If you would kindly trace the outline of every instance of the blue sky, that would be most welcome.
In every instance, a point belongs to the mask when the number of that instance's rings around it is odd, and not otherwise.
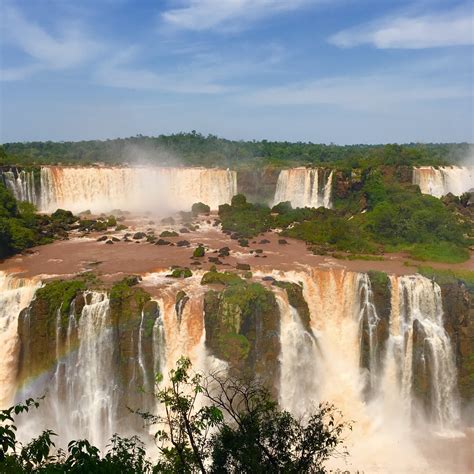
[[[474,141],[474,27],[473,2],[440,0],[169,0],[0,0],[1,94],[0,141],[104,139],[142,134],[151,135],[195,130],[235,139],[270,139],[347,144],[357,143]]]

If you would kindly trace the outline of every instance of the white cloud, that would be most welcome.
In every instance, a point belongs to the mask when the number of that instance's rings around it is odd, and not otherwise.
[[[239,78],[246,77],[250,74],[266,74],[273,70],[283,59],[286,53],[285,49],[277,44],[270,44],[265,47],[250,51],[244,48],[245,53],[230,57],[224,56],[216,52],[202,51],[196,54],[186,54],[178,62],[174,64],[171,72],[159,71],[159,65],[153,69],[149,66],[141,67],[136,65],[141,55],[138,47],[130,47],[120,52],[108,60],[99,65],[95,75],[96,82],[107,86],[137,90],[150,90],[192,94],[218,94],[234,92],[242,86],[236,84]]]
[[[315,0],[185,0],[184,5],[178,8],[170,9],[162,14],[162,18],[167,24],[180,29],[185,29],[199,31],[215,29],[238,30],[246,27],[248,23],[273,14],[288,11],[296,10],[310,3],[315,3]]]
[[[462,8],[452,11],[414,16],[401,16],[385,18],[353,28],[341,31],[330,37],[329,42],[340,47],[353,47],[365,44],[372,45],[380,49],[396,48],[405,49],[419,49],[451,46],[470,45],[474,44],[474,18],[472,8]]]
[[[224,92],[226,88],[214,82],[203,74],[198,76],[190,71],[182,71],[174,73],[159,73],[145,68],[135,67],[131,64],[134,58],[137,54],[137,48],[131,47],[119,53],[114,57],[100,65],[95,74],[95,81],[100,84],[111,87],[123,88],[135,90],[150,90],[183,93],[214,94]]]
[[[260,90],[251,95],[246,99],[253,103],[260,105],[280,106],[303,105],[329,105],[349,109],[369,111],[374,110],[390,110],[389,107],[406,107],[415,102],[432,101],[451,99],[465,99],[473,96],[473,91],[468,87],[433,81],[427,81],[425,77],[408,76],[404,74],[389,73],[385,74],[376,74],[359,77],[335,77],[292,84],[285,86]]]
[[[31,63],[13,68],[6,68],[2,70],[2,78],[8,80],[21,79],[39,70],[44,69],[54,70],[71,68],[80,65],[97,55],[103,49],[100,44],[87,36],[75,22],[65,22],[60,25],[58,34],[54,35],[39,25],[25,18],[19,10],[10,6],[4,6],[2,10],[3,17],[1,30],[2,36],[2,42],[20,50],[30,58]]]

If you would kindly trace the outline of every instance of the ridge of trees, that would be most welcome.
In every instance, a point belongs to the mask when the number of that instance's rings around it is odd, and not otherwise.
[[[439,165],[460,163],[472,150],[472,144],[464,143],[421,143],[373,145],[360,144],[351,145],[320,144],[309,142],[270,141],[269,140],[249,141],[224,139],[210,134],[205,136],[194,131],[190,133],[178,133],[169,135],[149,136],[139,135],[132,137],[106,140],[72,141],[59,142],[47,141],[5,143],[0,148],[0,165],[63,164],[77,164],[84,165],[100,162],[111,164],[140,163],[182,164],[192,166],[212,166],[241,168],[267,166],[281,167],[307,164],[336,166],[349,168],[379,165]]]

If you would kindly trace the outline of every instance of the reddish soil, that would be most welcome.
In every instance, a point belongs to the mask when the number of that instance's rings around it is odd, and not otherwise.
[[[105,233],[89,234],[85,236],[72,236],[70,240],[55,242],[51,244],[34,248],[24,254],[7,259],[0,263],[0,271],[5,271],[27,277],[42,275],[46,278],[50,276],[63,276],[93,270],[105,277],[119,277],[123,274],[143,274],[166,270],[175,265],[206,270],[213,264],[208,258],[218,256],[217,250],[226,246],[230,248],[230,256],[218,258],[224,264],[216,266],[221,270],[230,269],[238,263],[249,263],[253,270],[269,271],[274,270],[297,270],[307,266],[328,268],[333,267],[344,268],[351,271],[360,271],[377,270],[399,275],[414,273],[419,263],[402,254],[386,254],[383,261],[348,260],[312,254],[302,241],[286,238],[287,244],[279,244],[280,235],[272,232],[263,234],[254,239],[249,240],[249,247],[242,247],[228,236],[202,219],[200,229],[179,236],[165,239],[175,244],[182,239],[190,242],[190,247],[167,246],[155,245],[144,240],[127,242],[122,240],[111,245],[96,240]],[[106,233],[111,237],[115,236],[122,239],[126,232],[132,233],[152,228],[157,236],[164,230],[179,230],[183,225],[168,226],[149,224],[147,220],[134,220],[126,222],[130,227],[126,231]],[[433,267],[447,269],[459,269],[474,270],[474,255],[470,260],[461,264],[450,264],[428,263]],[[193,250],[200,242],[206,247],[206,257],[191,259]],[[264,239],[270,243],[259,243]],[[256,253],[256,249],[261,249],[262,253]]]

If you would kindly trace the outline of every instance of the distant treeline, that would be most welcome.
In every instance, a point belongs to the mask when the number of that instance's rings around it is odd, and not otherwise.
[[[229,140],[212,135],[205,136],[192,130],[192,133],[182,133],[152,137],[140,135],[121,139],[68,142],[29,142],[5,143],[0,149],[0,164],[30,165],[35,164],[79,164],[83,165],[97,163],[117,164],[136,163],[179,164],[193,166],[245,168],[259,166],[271,166],[280,167],[310,164],[315,165],[329,165],[344,168],[383,165],[437,165],[461,163],[473,151],[473,145],[468,143],[424,144],[351,145],[317,144],[309,142],[266,141],[237,141]]]

